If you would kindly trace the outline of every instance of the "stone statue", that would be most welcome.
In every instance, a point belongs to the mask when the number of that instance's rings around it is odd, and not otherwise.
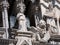
[[[20,30],[27,31],[26,20],[26,18],[24,14],[25,8],[25,6],[22,2],[20,3],[16,6],[20,8],[20,11],[17,15],[18,22],[19,24],[19,28]]]
[[[39,24],[37,28],[39,29],[40,28],[39,33],[37,33],[37,37],[39,37],[40,36],[40,38],[38,38],[38,40],[43,42],[47,42],[50,39],[50,30],[46,30],[46,22],[44,20],[40,20]],[[40,27],[38,28],[38,27]],[[40,34],[40,35],[39,35]]]
[[[31,31],[30,33],[27,29],[26,22],[26,18],[24,14],[25,8],[25,6],[23,2],[21,2],[17,4],[17,8],[19,8],[19,13],[17,15],[18,22],[19,24],[19,28],[17,32],[16,31],[17,34],[15,38],[16,40],[17,38],[17,42],[16,45],[32,45],[31,38]],[[21,0],[21,1],[22,1],[23,0]],[[29,39],[29,37],[30,37],[30,38]]]
[[[34,32],[34,38],[32,39],[37,40],[41,42],[47,42],[50,39],[50,33],[52,32],[50,30],[46,30],[46,22],[44,20],[40,20],[39,24],[37,25],[37,27],[32,27],[32,29],[33,29],[32,32]],[[33,31],[33,30],[35,30]]]

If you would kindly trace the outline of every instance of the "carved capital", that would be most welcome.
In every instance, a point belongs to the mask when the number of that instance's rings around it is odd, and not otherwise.
[[[3,8],[8,8],[9,6],[9,5],[8,1],[2,1],[1,4]]]

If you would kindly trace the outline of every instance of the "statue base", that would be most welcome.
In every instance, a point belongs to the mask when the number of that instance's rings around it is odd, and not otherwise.
[[[33,32],[29,31],[24,31],[20,30],[22,31],[16,31],[19,29],[15,30],[17,29],[13,29],[16,33],[15,39],[17,39],[17,44],[15,45],[32,45],[32,40]]]

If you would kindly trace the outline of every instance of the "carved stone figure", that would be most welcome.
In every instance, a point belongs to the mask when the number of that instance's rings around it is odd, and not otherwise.
[[[31,31],[34,32],[34,38],[32,39],[37,40],[41,42],[48,42],[49,39],[50,39],[50,33],[51,31],[50,30],[46,30],[46,22],[44,20],[40,20],[39,24],[37,25],[37,27],[33,27],[31,28],[32,30]],[[33,31],[34,30],[34,31]]]
[[[50,38],[50,30],[47,31],[46,28],[46,22],[44,20],[40,20],[38,27],[41,29],[38,31],[42,31],[38,33],[37,36],[38,37],[39,37],[39,33],[40,34],[40,38],[37,39],[40,41],[45,42],[47,42]]]
[[[26,22],[26,18],[24,14],[25,8],[25,6],[22,2],[20,3],[16,6],[20,8],[20,11],[17,15],[17,17],[19,25],[19,29],[25,31],[27,30]]]
[[[25,8],[25,6],[23,2],[19,2],[21,3],[17,4],[17,8],[18,6],[20,10],[18,14],[17,15],[18,22],[19,24],[19,30],[16,32],[17,34],[15,38],[15,39],[19,39],[17,41],[17,44],[15,45],[32,45],[31,38],[32,34],[31,36],[32,33],[27,30],[26,22],[26,18],[24,14]]]
[[[26,19],[24,14],[20,13],[18,14],[17,15],[17,16],[19,19],[18,18],[19,22],[19,29],[25,31],[27,30],[26,23]]]

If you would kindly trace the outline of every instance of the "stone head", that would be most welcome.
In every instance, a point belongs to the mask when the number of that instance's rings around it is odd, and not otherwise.
[[[21,2],[17,5],[18,9],[19,7],[20,13],[24,13],[25,9],[26,8],[24,3],[22,2]]]
[[[40,28],[45,28],[46,26],[46,22],[44,20],[40,20],[39,25]]]
[[[42,34],[46,33],[46,22],[44,20],[40,20],[39,25],[38,25],[40,29],[41,27]]]

